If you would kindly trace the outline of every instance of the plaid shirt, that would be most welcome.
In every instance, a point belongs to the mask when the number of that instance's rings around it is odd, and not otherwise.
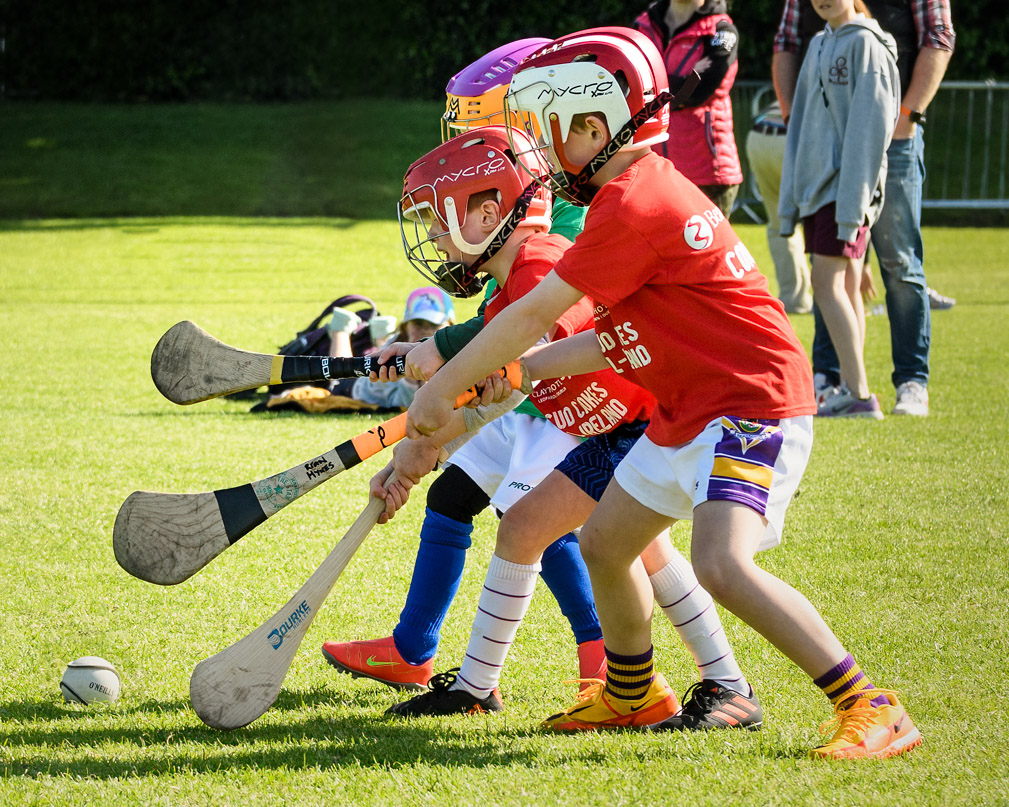
[[[917,33],[919,48],[933,48],[950,52],[954,51],[955,33],[952,25],[949,0],[909,0]],[[799,27],[799,0],[785,0],[782,16],[774,41],[774,53],[785,51],[799,53],[802,44]]]

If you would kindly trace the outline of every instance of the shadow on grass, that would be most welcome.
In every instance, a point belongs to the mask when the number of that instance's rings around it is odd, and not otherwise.
[[[313,226],[344,230],[366,222],[362,220],[339,217],[255,217],[203,216],[181,217],[175,216],[131,218],[126,216],[119,218],[75,219],[0,219],[0,231],[16,232],[23,231],[49,232],[94,230],[101,229],[118,229],[125,234],[150,234],[158,232],[162,227],[223,225],[233,227],[267,227],[283,228]]]
[[[102,719],[102,713],[75,707],[28,701],[0,704],[0,717],[30,724],[0,730],[0,744],[7,752],[0,778],[66,775],[94,779],[136,778],[184,771],[198,774],[249,769],[407,768],[417,764],[474,768],[510,766],[538,767],[557,764],[557,745],[535,743],[542,732],[536,727],[497,729],[493,718],[447,718],[437,726],[381,715],[349,715],[340,711],[341,701],[331,690],[314,691],[281,694],[270,713],[282,721],[263,722],[230,732],[220,732],[201,725],[158,726],[143,728],[75,724],[75,718]],[[679,757],[685,765],[693,764],[697,750],[669,747],[680,738],[658,733],[642,741],[642,735],[635,736],[634,755],[665,759]],[[116,707],[105,713],[110,719],[190,712],[188,700],[150,701],[126,708]],[[570,754],[583,764],[612,764],[612,748],[572,737]],[[751,751],[765,758],[794,759],[806,756],[807,748],[759,745]],[[333,713],[298,719],[306,707],[333,708]],[[134,745],[135,755],[120,748],[101,750],[108,745]],[[60,760],[68,752],[79,752],[87,758]],[[475,721],[488,721],[479,731],[473,732]],[[188,720],[196,716],[179,714],[175,719]]]
[[[315,716],[286,723],[261,723],[231,732],[220,732],[201,726],[126,728],[74,725],[74,709],[35,703],[14,703],[0,707],[0,713],[12,716],[19,713],[32,720],[47,719],[54,721],[41,727],[26,726],[0,733],[0,743],[15,760],[7,763],[4,776],[66,775],[100,779],[153,776],[171,772],[214,773],[222,770],[362,767],[401,768],[420,762],[450,766],[533,765],[543,762],[536,750],[508,741],[531,735],[532,731],[511,732],[506,740],[497,733],[474,734],[449,725],[423,728],[399,719],[384,717]],[[280,698],[273,711],[296,712],[311,703],[336,705],[330,693],[309,693]],[[187,701],[170,702],[150,702],[124,711],[129,715],[188,711]],[[54,748],[87,755],[82,759],[59,760]],[[108,745],[134,745],[136,754],[113,749],[107,753],[95,750]],[[83,713],[92,719],[97,713],[90,711]]]
[[[387,410],[368,412],[358,410],[332,411],[321,413],[312,413],[292,409],[257,411],[253,412],[248,409],[199,409],[187,406],[186,408],[149,410],[136,410],[116,413],[116,417],[131,418],[233,418],[238,417],[243,419],[267,421],[291,419],[349,421],[359,420],[366,428],[370,428],[372,423],[383,423],[400,414],[402,410]]]
[[[187,710],[191,707],[186,699],[166,702],[148,701],[128,706],[121,704],[113,706],[84,706],[44,701],[16,701],[0,704],[0,737],[17,737],[17,732],[4,733],[10,729],[10,721],[30,722],[108,718],[116,718],[133,715],[161,713],[165,714]],[[38,734],[33,728],[32,733]]]

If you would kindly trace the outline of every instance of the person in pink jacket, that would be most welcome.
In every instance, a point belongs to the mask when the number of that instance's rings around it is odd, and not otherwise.
[[[688,98],[671,110],[668,140],[653,147],[656,152],[672,161],[678,170],[703,191],[728,217],[743,178],[733,132],[732,106],[729,95],[737,73],[738,31],[727,13],[725,0],[656,0],[637,19],[634,27],[646,35],[662,54],[671,91],[675,94],[693,71],[699,74],[700,82]]]

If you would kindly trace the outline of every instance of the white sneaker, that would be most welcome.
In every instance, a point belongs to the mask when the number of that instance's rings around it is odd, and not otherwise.
[[[362,320],[357,314],[349,310],[337,307],[333,309],[330,320],[326,326],[328,334],[340,333],[353,334],[362,324]]]
[[[956,302],[955,298],[949,297],[941,294],[930,287],[926,287],[929,300],[930,309],[935,310],[948,310],[955,306]]]
[[[371,317],[369,321],[369,333],[373,344],[380,346],[391,336],[396,333],[398,326],[397,318],[393,316],[376,315]]]
[[[929,413],[929,399],[927,387],[919,381],[911,380],[899,385],[896,392],[896,402],[891,414],[898,415],[911,415],[925,418]]]
[[[840,392],[830,397],[818,407],[816,417],[865,418],[883,420],[884,416],[876,395],[872,394],[866,399],[858,399],[846,389],[842,388]]]
[[[813,376],[814,384],[815,402],[818,409],[828,399],[840,393],[841,387],[830,384],[825,374],[817,372]]]

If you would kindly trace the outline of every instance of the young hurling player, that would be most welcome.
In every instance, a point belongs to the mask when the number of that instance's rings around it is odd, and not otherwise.
[[[655,401],[651,395],[608,368],[600,372],[542,383],[532,395],[537,406],[558,428],[588,440],[575,449],[539,484],[506,511],[499,527],[496,551],[493,555],[462,667],[432,678],[429,692],[390,708],[389,713],[405,716],[498,710],[502,708],[498,687],[503,664],[531,598],[542,556],[558,535],[569,534],[586,521],[620,460],[643,432]],[[757,729],[763,724],[760,706],[734,658],[709,594],[700,586],[688,562],[672,546],[664,533],[641,556],[655,597],[692,654],[703,681],[690,689],[684,709],[670,721],[670,726],[689,728],[742,727]],[[647,712],[653,723],[676,713],[677,701],[671,693]],[[498,315],[513,298],[504,294],[494,297],[487,313]],[[450,256],[470,267],[478,257],[477,252]],[[611,688],[621,690],[619,670],[607,679]]]
[[[504,641],[502,627],[518,628],[518,620],[503,622],[500,607],[524,616],[544,548],[550,556],[561,546],[573,548],[567,539],[550,546],[556,536],[567,534],[582,524],[598,499],[616,464],[644,429],[654,398],[607,370],[603,381],[587,376],[544,384],[533,394],[554,424],[576,436],[594,435],[562,462],[559,473],[554,472],[519,503],[526,518],[517,520],[505,514],[498,540],[502,549],[494,559],[473,635],[484,637],[481,648],[472,648],[454,685],[452,674],[435,677],[430,693],[389,710],[397,714],[440,714],[496,708],[500,671],[512,640]],[[709,595],[699,586],[688,563],[676,552],[665,535],[644,554],[655,595],[693,655],[704,682],[692,688],[693,695],[680,716],[686,725],[702,727],[731,725],[757,728],[761,721],[759,707],[733,657]],[[480,124],[504,123],[503,98],[516,63],[550,40],[524,40],[497,49],[460,72],[449,82],[442,140]],[[585,210],[559,198],[554,198],[552,232],[574,237],[581,229]],[[496,567],[502,560],[522,563],[515,580],[502,578]],[[714,708],[731,697],[746,711],[742,720]],[[449,588],[437,572],[422,577],[431,587]],[[603,673],[596,660],[596,668],[582,664],[582,675]],[[540,415],[532,403],[525,403],[517,411]],[[457,350],[450,344],[448,353],[436,337],[436,347],[450,358]],[[513,123],[527,124],[535,134],[535,123],[513,116]],[[443,363],[440,355],[434,355],[430,373]],[[487,640],[484,621],[496,635],[494,641]],[[425,345],[411,352],[411,360],[424,353]],[[347,650],[330,644],[330,652],[347,654]],[[594,641],[582,647],[602,651]],[[510,549],[518,535],[523,546]],[[560,522],[545,516],[561,516]],[[413,585],[418,586],[419,567]]]
[[[420,390],[410,410],[408,436],[420,439],[444,426],[457,393],[531,347],[545,323],[585,293],[596,302],[596,337],[583,334],[540,350],[529,362],[532,377],[579,374],[609,365],[651,391],[658,402],[648,429],[626,456],[580,535],[603,630],[609,668],[622,672],[623,693],[599,683],[584,692],[576,705],[545,720],[546,727],[565,731],[638,724],[632,715],[669,696],[656,677],[652,664],[650,589],[637,556],[672,520],[693,517],[692,562],[700,582],[723,605],[757,630],[815,680],[834,705],[838,726],[831,740],[811,753],[818,757],[890,756],[917,746],[921,736],[893,693],[874,687],[803,594],[755,565],[754,552],[779,543],[785,510],[807,464],[812,438],[813,391],[805,353],[749,253],[719,211],[696,187],[641,143],[666,131],[668,94],[659,53],[645,37],[628,29],[603,27],[563,37],[524,62],[513,78],[508,102],[539,120],[557,188],[591,204],[582,236],[534,291],[506,310]]]
[[[457,296],[471,296],[482,290],[484,273],[507,287],[494,296],[487,311],[496,310],[536,285],[571,242],[545,232],[550,228],[549,192],[532,185],[530,172],[514,165],[504,127],[484,127],[447,142],[413,164],[406,174],[403,206],[405,231],[414,230],[408,256],[424,275]],[[490,504],[502,513],[534,486],[579,442],[556,428],[538,412],[519,408],[490,423],[453,455],[430,489],[411,586],[393,636],[369,641],[324,643],[323,654],[338,669],[400,688],[423,689],[432,676],[440,628],[460,582],[475,516]],[[598,677],[604,661],[600,630],[587,575],[574,534],[562,534],[544,553],[541,573],[569,621],[577,643],[580,676]],[[397,446],[395,466],[400,477],[390,502],[407,495],[412,484],[432,469],[442,448],[463,426],[440,441]],[[589,301],[583,299],[544,330],[561,337],[591,327],[592,317]],[[465,253],[483,259],[479,272],[444,260],[445,255]],[[539,157],[529,148],[526,159],[540,167]],[[393,464],[378,476],[384,481]],[[462,424],[463,413],[456,413],[456,424]]]

